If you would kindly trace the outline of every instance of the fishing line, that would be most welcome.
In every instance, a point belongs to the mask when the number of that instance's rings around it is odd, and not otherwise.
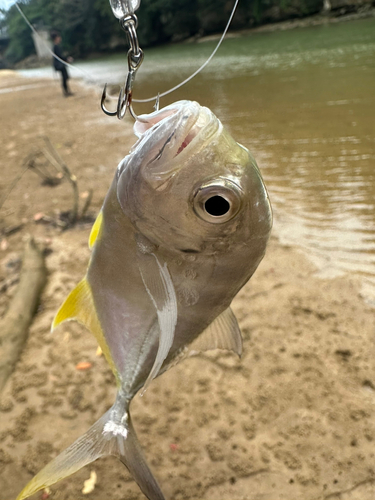
[[[235,0],[235,3],[230,16],[228,22],[220,39],[217,45],[212,53],[206,61],[206,62],[202,64],[200,68],[199,68],[191,75],[179,84],[172,88],[151,98],[145,99],[133,99],[133,102],[138,102],[142,103],[149,102],[153,101],[169,94],[178,89],[187,83],[191,80],[205,68],[210,62],[216,53],[224,39],[225,36],[228,30],[236,10],[239,0]]]
[[[133,102],[142,103],[152,102],[171,93],[180,88],[191,80],[196,76],[209,64],[221,45],[225,37],[234,16],[239,0],[235,0],[229,19],[222,35],[217,45],[207,60],[191,75],[179,84],[164,92],[152,97],[145,99],[132,99]],[[33,32],[43,43],[52,56],[73,70],[80,72],[87,77],[91,82],[95,82],[94,78],[87,72],[81,68],[72,65],[57,56],[50,48],[43,38],[39,34],[29,21],[19,6],[15,1],[15,5],[22,17]]]

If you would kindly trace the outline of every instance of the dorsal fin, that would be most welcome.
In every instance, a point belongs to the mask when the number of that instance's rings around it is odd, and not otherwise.
[[[85,326],[94,335],[100,346],[118,382],[118,373],[112,358],[108,345],[106,341],[96,312],[91,290],[90,285],[85,277],[70,293],[58,311],[54,319],[51,327],[51,331],[65,321],[75,320]]]
[[[236,317],[229,306],[225,311],[218,316],[192,343],[189,347],[188,355],[192,355],[198,352],[216,349],[222,349],[235,352],[239,357],[242,352],[242,338],[240,329]]]
[[[101,210],[98,215],[92,227],[89,238],[89,248],[92,249],[96,241],[99,236],[102,224],[103,217],[102,210]]]

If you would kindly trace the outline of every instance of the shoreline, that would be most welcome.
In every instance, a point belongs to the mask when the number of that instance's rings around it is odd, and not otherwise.
[[[335,24],[341,22],[346,22],[375,17],[375,10],[374,6],[364,10],[340,15],[342,14],[335,15],[335,11],[324,14],[320,13],[302,18],[297,18],[271,23],[265,24],[261,26],[252,28],[251,30],[243,30],[244,35],[253,32],[269,32],[314,26],[318,26],[328,24]]]
[[[352,12],[347,14],[335,14],[336,11],[325,14],[321,13],[300,18],[294,18],[273,22],[266,23],[259,26],[232,31],[228,31],[226,38],[234,38],[244,36],[248,36],[255,33],[268,33],[278,31],[282,31],[315,26],[319,26],[353,21],[375,17],[375,7],[369,6],[369,8],[360,9],[356,12]],[[193,37],[181,43],[200,43],[217,40],[221,37],[221,33],[199,37]]]
[[[343,14],[337,13],[341,10],[336,11],[332,11],[325,14],[321,13],[300,18],[295,18],[262,24],[263,25],[233,31],[229,30],[225,38],[235,38],[243,36],[248,36],[255,33],[268,33],[278,31],[282,31],[328,24],[335,24],[341,22],[347,22],[375,17],[375,7],[368,4],[364,6],[360,6],[357,11]],[[24,69],[34,69],[45,66],[50,66],[50,56],[44,60],[39,59],[35,54],[16,64],[12,67],[7,69],[21,70]],[[203,43],[218,40],[222,36],[222,32],[216,34],[201,36],[194,36],[178,43],[184,44],[193,43]],[[80,62],[88,61],[105,56],[116,54],[118,52],[101,52],[94,55],[90,55],[85,59]],[[176,43],[172,42],[168,45],[175,45]]]
[[[308,261],[314,266],[316,270],[314,274],[323,279],[330,279],[341,278],[346,275],[351,275],[351,272],[339,267],[330,268],[327,272],[327,269],[330,265],[330,256],[319,253],[315,253],[313,250],[301,245],[295,245],[296,249],[303,254]],[[32,90],[33,88],[41,90],[51,84],[58,88],[60,87],[60,80],[50,77],[47,78],[43,76],[39,78],[25,76],[17,70],[0,70],[0,85],[2,77],[18,80],[15,91]],[[375,308],[375,283],[367,276],[362,276],[356,272],[355,277],[360,285],[360,288],[363,299],[368,306]],[[75,87],[79,88],[78,94],[81,92],[90,94],[94,93],[97,100],[100,99],[102,88],[95,84],[93,85],[80,78],[72,79]],[[272,229],[273,235],[277,237],[281,245],[288,247],[295,246],[285,238],[281,232],[277,233],[277,227]],[[131,128],[129,136],[133,137]],[[20,84],[27,81],[27,85]],[[110,121],[106,124],[110,127]],[[0,94],[3,92],[0,87]],[[101,118],[105,120],[104,116],[99,118]],[[9,89],[10,92],[14,92]]]

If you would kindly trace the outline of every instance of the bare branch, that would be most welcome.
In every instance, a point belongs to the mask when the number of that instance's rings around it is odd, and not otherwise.
[[[73,191],[73,206],[72,210],[69,214],[69,219],[71,225],[75,224],[78,218],[79,198],[79,192],[77,183],[77,179],[75,175],[71,173],[69,169],[60,156],[52,144],[48,137],[44,136],[43,138],[51,155],[52,155],[59,166],[64,176],[70,183],[72,187]]]
[[[18,183],[24,174],[25,174],[29,167],[28,162],[20,174],[17,175],[10,185],[8,190],[3,197],[0,202],[0,209],[1,209],[6,200],[9,196],[12,191]]]
[[[94,190],[90,189],[84,205],[82,209],[82,210],[81,214],[79,218],[82,219],[86,214],[91,203],[93,195],[93,191]]]

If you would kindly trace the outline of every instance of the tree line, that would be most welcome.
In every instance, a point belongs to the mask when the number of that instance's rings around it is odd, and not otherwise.
[[[27,17],[36,28],[46,28],[59,31],[63,37],[65,49],[75,57],[82,58],[92,53],[104,52],[125,46],[125,36],[113,14],[108,0],[19,0],[19,4]],[[142,0],[137,15],[139,20],[138,35],[142,47],[178,41],[194,36],[201,36],[222,31],[230,15],[234,0]],[[266,22],[275,21],[293,17],[301,17],[319,12],[322,8],[322,0],[240,0],[231,29],[243,29]],[[7,60],[13,64],[35,52],[30,30],[14,5],[7,11],[2,10],[1,26],[6,26],[10,41],[6,56]]]

